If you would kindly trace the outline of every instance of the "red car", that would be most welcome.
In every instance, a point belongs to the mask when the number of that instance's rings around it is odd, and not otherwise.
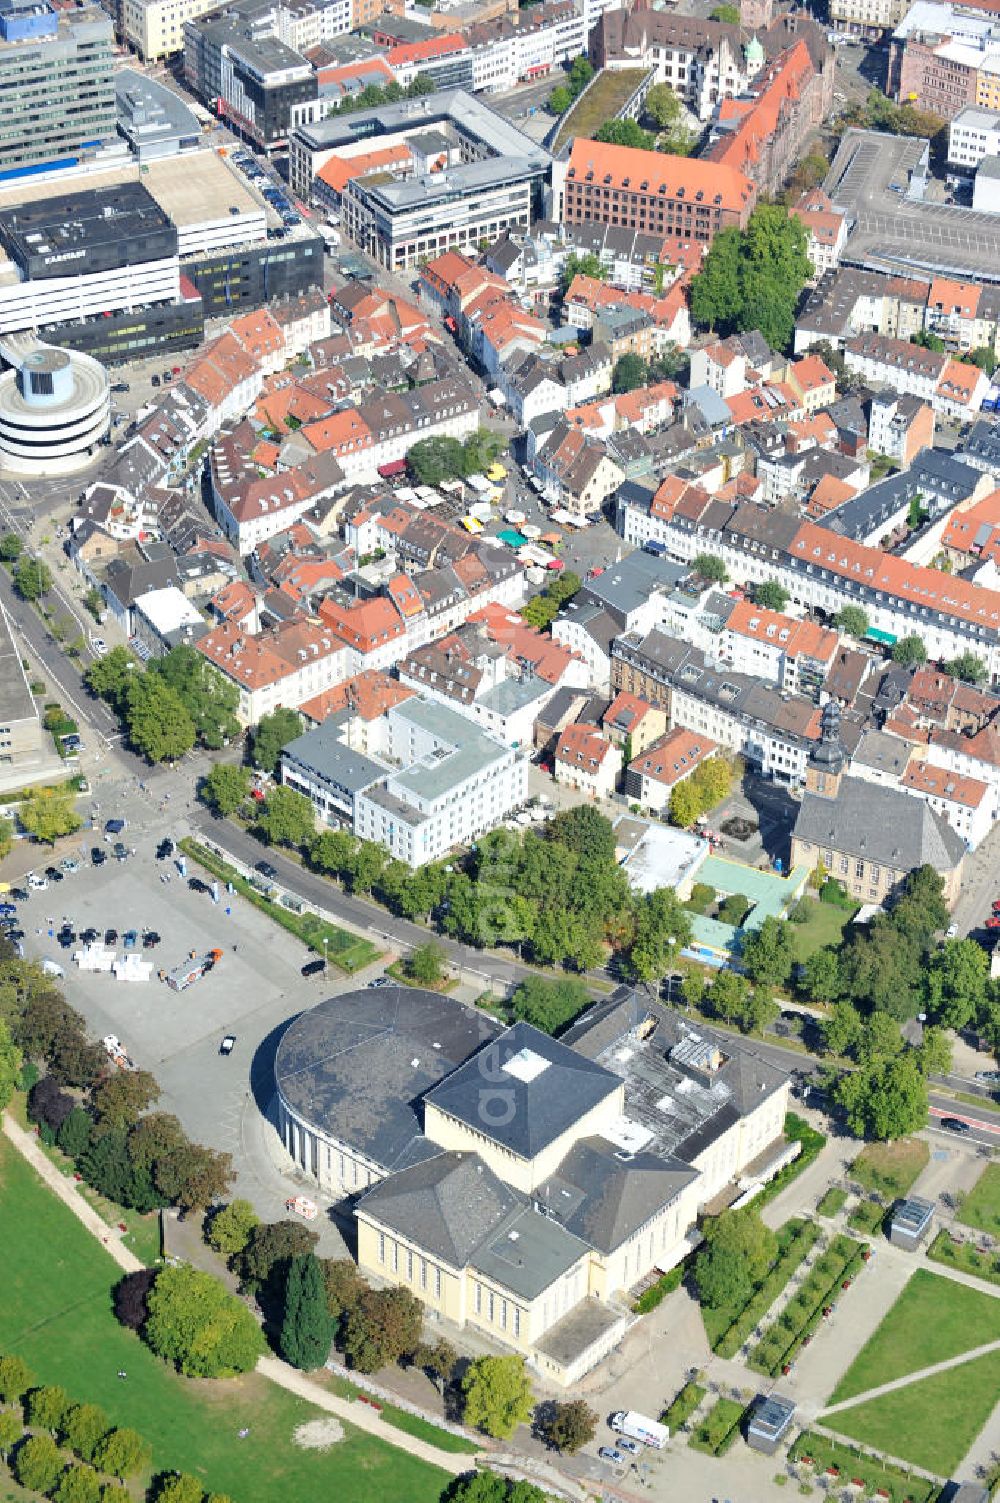
[[[993,902],[992,907],[992,911],[996,914],[1000,913],[1000,897]]]
[[[995,914],[986,920],[986,929],[1000,929],[1000,914]]]

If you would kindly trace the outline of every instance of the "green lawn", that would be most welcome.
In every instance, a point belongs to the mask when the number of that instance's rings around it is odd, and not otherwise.
[[[835,1186],[830,1186],[823,1195],[817,1206],[818,1214],[825,1217],[834,1217],[843,1209],[847,1199],[847,1192],[842,1188]]]
[[[102,1405],[115,1423],[133,1426],[153,1444],[155,1468],[174,1468],[197,1475],[208,1489],[229,1493],[239,1503],[285,1498],[301,1503],[366,1503],[375,1498],[435,1503],[448,1479],[445,1473],[348,1426],[344,1441],[325,1453],[302,1451],[291,1442],[293,1429],[324,1412],[254,1374],[233,1381],[212,1383],[182,1379],[152,1355],[136,1336],[119,1326],[111,1313],[110,1290],[120,1271],[66,1208],[50,1194],[7,1141],[0,1138],[0,1220],[4,1229],[3,1295],[0,1299],[0,1351],[21,1353],[42,1381],[63,1384],[73,1397]],[[237,1430],[249,1425],[249,1437],[239,1441]],[[117,1380],[118,1369],[127,1371],[127,1381]]]
[[[992,1235],[1000,1235],[1000,1164],[988,1164],[972,1191],[966,1196],[958,1213],[958,1219],[965,1224]]]
[[[834,1414],[820,1416],[821,1422],[831,1429],[946,1478],[953,1475],[994,1408],[1000,1387],[1000,1351],[913,1383],[878,1398]]]
[[[906,1195],[929,1160],[929,1145],[921,1139],[909,1138],[890,1143],[872,1143],[866,1146],[851,1165],[849,1173],[851,1178],[865,1187],[889,1199]]]
[[[843,1377],[829,1400],[835,1404],[902,1376],[914,1372],[1000,1338],[1000,1300],[924,1269],[918,1269]]]
[[[954,1240],[948,1231],[942,1228],[937,1234],[926,1253],[929,1259],[960,1270],[991,1283],[1000,1284],[1000,1258],[996,1252],[981,1250],[969,1242]]]
[[[833,904],[807,898],[809,917],[806,923],[790,923],[789,930],[794,937],[796,961],[803,962],[817,950],[825,946],[838,947],[841,942],[843,930],[853,917],[857,909],[841,908]]]

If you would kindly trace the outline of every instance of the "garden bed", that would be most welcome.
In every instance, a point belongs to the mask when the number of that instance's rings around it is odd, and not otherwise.
[[[956,1240],[943,1228],[937,1234],[927,1251],[928,1259],[996,1284],[1000,1285],[1000,1252],[979,1250],[974,1244]]]
[[[822,1323],[825,1314],[840,1297],[845,1288],[862,1268],[866,1246],[841,1233],[834,1240],[813,1266],[800,1288],[786,1306],[778,1320],[755,1347],[748,1358],[748,1366],[776,1378],[791,1365],[802,1346],[807,1343]]]
[[[746,1408],[741,1402],[725,1398],[719,1398],[702,1421],[690,1435],[688,1441],[689,1447],[713,1456],[721,1456],[727,1452],[740,1434],[740,1428]]]
[[[844,1207],[848,1198],[845,1190],[839,1187],[830,1186],[817,1204],[817,1214],[829,1218],[836,1216]]]
[[[840,1483],[846,1485],[859,1480],[862,1484],[865,1495],[878,1493],[895,1503],[928,1503],[937,1497],[938,1487],[929,1480],[871,1457],[856,1447],[807,1430],[801,1434],[790,1449],[790,1460],[800,1464],[812,1461],[809,1469],[817,1478],[835,1472]]]
[[[679,1392],[671,1404],[660,1416],[660,1422],[669,1428],[671,1435],[676,1434],[687,1422],[703,1401],[707,1392],[706,1388],[694,1382],[688,1382]]]

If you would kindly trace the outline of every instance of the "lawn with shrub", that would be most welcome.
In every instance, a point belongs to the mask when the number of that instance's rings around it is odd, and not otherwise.
[[[820,1418],[823,1424],[858,1441],[930,1471],[943,1479],[953,1475],[993,1410],[1000,1387],[1000,1352],[993,1352],[933,1375],[914,1381],[888,1393]]]
[[[703,1401],[707,1391],[704,1387],[692,1381],[685,1384],[671,1404],[660,1416],[660,1421],[668,1427],[671,1435],[676,1434],[687,1422]]]
[[[175,1467],[198,1476],[204,1486],[246,1503],[263,1498],[289,1498],[298,1503],[327,1503],[332,1497],[406,1499],[408,1503],[436,1503],[449,1476],[369,1434],[345,1425],[345,1439],[325,1452],[301,1449],[291,1438],[298,1424],[326,1417],[324,1411],[253,1373],[228,1382],[183,1379],[155,1356],[135,1334],[119,1325],[112,1314],[111,1290],[122,1272],[64,1205],[51,1194],[6,1139],[0,1138],[0,1180],[3,1186],[4,1238],[3,1296],[0,1300],[0,1351],[23,1356],[41,1383],[61,1384],[79,1400],[101,1404],[114,1424],[134,1427],[153,1445],[154,1467]]]
[[[803,1283],[786,1305],[781,1315],[749,1355],[748,1365],[775,1378],[793,1362],[799,1350],[821,1325],[825,1310],[837,1302],[845,1284],[854,1279],[863,1266],[865,1245],[841,1233],[833,1239],[829,1246],[813,1265]]]
[[[854,1208],[848,1217],[848,1226],[853,1230],[858,1231],[867,1236],[873,1236],[882,1231],[887,1213],[887,1206],[881,1200],[863,1200]]]
[[[921,1139],[907,1138],[891,1143],[872,1143],[867,1145],[853,1162],[849,1171],[850,1177],[865,1188],[889,1199],[905,1196],[929,1161],[929,1145]]]
[[[830,1396],[831,1405],[855,1396],[880,1385],[969,1351],[1000,1337],[1000,1300],[924,1269],[918,1268]]]
[[[767,1183],[755,1199],[755,1204],[760,1207],[774,1199],[817,1158],[827,1142],[827,1137],[794,1112],[787,1112],[782,1131],[787,1142],[798,1141],[801,1145],[800,1153],[793,1161],[783,1167],[774,1178]]]
[[[941,1229],[926,1252],[929,1259],[1000,1286],[1000,1252],[981,1250],[971,1243],[954,1239],[946,1230]]]
[[[836,1216],[843,1208],[847,1200],[847,1192],[842,1188],[835,1186],[830,1186],[826,1191],[817,1205],[817,1211],[819,1215],[829,1218]]]
[[[689,1436],[688,1443],[692,1448],[714,1456],[721,1456],[727,1452],[740,1434],[740,1425],[746,1408],[741,1402],[720,1397]]]
[[[772,1267],[741,1310],[713,1311],[703,1307],[703,1318],[714,1352],[726,1359],[735,1356],[782,1292],[821,1234],[815,1223],[793,1218],[778,1230],[778,1254]],[[717,1318],[721,1315],[727,1321],[723,1326]]]
[[[790,931],[793,939],[796,962],[803,963],[818,950],[825,947],[839,948],[843,940],[843,931],[852,920],[857,910],[857,904],[851,903],[842,907],[829,902],[806,898],[800,901],[799,909],[804,908],[806,913],[804,921],[799,915],[798,909]]]
[[[832,1476],[831,1468],[836,1474],[836,1480],[844,1485],[859,1481],[865,1490],[862,1496],[879,1493],[888,1496],[892,1503],[929,1503],[937,1498],[939,1487],[927,1479],[866,1455],[856,1447],[817,1433],[805,1431],[797,1438],[790,1451],[790,1459],[798,1464],[811,1463],[809,1470],[815,1477]]]
[[[965,1197],[958,1212],[958,1218],[962,1223],[993,1236],[1000,1236],[1000,1164],[987,1164],[975,1186]]]

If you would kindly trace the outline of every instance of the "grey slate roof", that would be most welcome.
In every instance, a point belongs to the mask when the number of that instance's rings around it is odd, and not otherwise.
[[[584,1114],[619,1088],[622,1080],[614,1073],[526,1023],[518,1022],[427,1094],[427,1102],[523,1158],[533,1158]]]
[[[280,1094],[289,1107],[327,1135],[353,1147],[387,1170],[433,1151],[423,1138],[420,1098],[500,1030],[491,1020],[451,999],[423,990],[395,985],[374,991],[364,989],[333,997],[299,1016],[285,1032],[276,1052],[275,1075]]]
[[[535,1192],[536,1200],[568,1230],[599,1251],[609,1255],[681,1192],[696,1177],[698,1172],[679,1160],[663,1158],[650,1152],[637,1153],[624,1164],[605,1139],[594,1137],[579,1141],[560,1164],[556,1172]]]
[[[933,811],[928,803],[907,793],[848,777],[842,780],[836,799],[830,799],[808,792],[803,795],[794,829],[796,839],[907,872],[927,863],[942,873],[952,870],[960,862],[966,851],[965,843],[942,816]]]

